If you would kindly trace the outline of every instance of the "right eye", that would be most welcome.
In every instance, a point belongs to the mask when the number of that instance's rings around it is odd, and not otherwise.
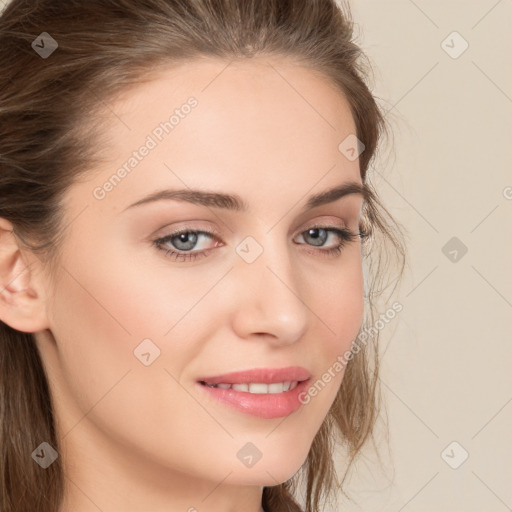
[[[193,260],[200,256],[206,256],[211,248],[202,250],[192,251],[201,238],[212,239],[217,238],[218,235],[214,232],[199,230],[195,230],[183,228],[153,241],[153,243],[158,249],[163,251],[166,255],[175,260],[180,259],[187,261]],[[217,243],[214,247],[219,245]]]

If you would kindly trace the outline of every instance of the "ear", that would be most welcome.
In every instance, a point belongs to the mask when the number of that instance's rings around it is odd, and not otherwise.
[[[39,261],[33,254],[31,258],[22,251],[14,234],[12,222],[0,217],[0,320],[12,328],[22,332],[33,333],[49,328],[46,312],[46,297],[43,279],[41,277]]]

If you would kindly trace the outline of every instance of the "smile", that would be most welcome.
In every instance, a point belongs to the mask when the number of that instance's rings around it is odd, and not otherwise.
[[[282,382],[269,384],[261,383],[246,383],[236,384],[222,383],[214,384],[205,382],[201,382],[201,384],[211,387],[225,389],[232,389],[236,391],[246,392],[256,394],[272,394],[285,392],[293,389],[298,385],[298,381],[286,381]]]

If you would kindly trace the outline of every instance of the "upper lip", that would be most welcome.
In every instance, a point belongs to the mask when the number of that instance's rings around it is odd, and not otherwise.
[[[256,368],[214,376],[200,378],[198,381],[213,384],[226,383],[231,384],[254,383],[264,383],[268,384],[277,383],[288,381],[293,382],[298,381],[298,382],[306,380],[311,377],[311,373],[303,367],[297,366],[291,366],[284,368]]]

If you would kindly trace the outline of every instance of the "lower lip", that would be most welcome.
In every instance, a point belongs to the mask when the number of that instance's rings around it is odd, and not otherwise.
[[[299,394],[306,389],[310,379],[298,383],[294,389],[285,392],[277,393],[257,394],[229,389],[215,388],[197,383],[198,386],[211,396],[223,403],[247,414],[266,419],[284,417],[289,415],[299,409],[302,404],[299,400]]]

